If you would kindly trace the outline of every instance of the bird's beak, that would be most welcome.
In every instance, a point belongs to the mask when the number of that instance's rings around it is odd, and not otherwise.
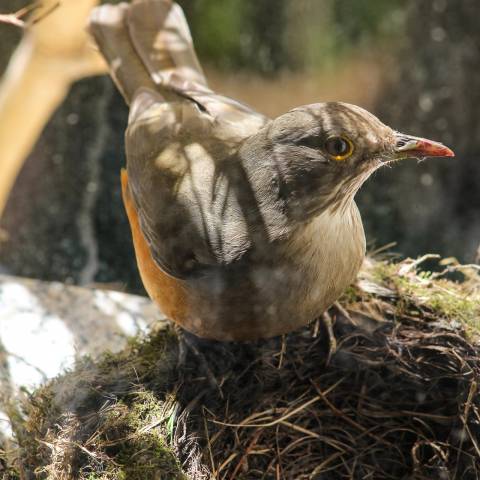
[[[395,153],[398,158],[415,157],[419,158],[428,157],[454,157],[455,155],[453,151],[441,143],[422,138],[397,133],[395,136]]]

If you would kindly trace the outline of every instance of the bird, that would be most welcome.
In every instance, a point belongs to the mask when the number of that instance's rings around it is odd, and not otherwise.
[[[326,102],[300,106],[272,119],[237,101],[212,91],[196,55],[187,21],[179,5],[169,0],[135,0],[131,3],[105,4],[93,9],[87,27],[109,67],[111,76],[130,108],[125,138],[126,168],[121,171],[122,197],[130,225],[138,268],[147,293],[171,321],[197,337],[220,341],[252,341],[287,334],[316,320],[335,302],[355,279],[365,257],[366,243],[361,217],[354,199],[356,193],[371,174],[383,166],[407,157],[455,156],[451,149],[438,142],[397,132],[361,107],[341,102]]]

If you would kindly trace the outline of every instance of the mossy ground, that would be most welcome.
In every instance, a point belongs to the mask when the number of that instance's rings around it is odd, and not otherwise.
[[[147,341],[132,340],[128,348],[116,355],[107,354],[97,363],[86,357],[74,370],[48,383],[25,399],[23,403],[23,422],[14,424],[18,433],[22,468],[27,472],[34,472],[41,478],[63,479],[74,478],[93,480],[148,480],[152,479],[179,480],[186,478],[181,469],[173,448],[171,418],[174,413],[175,404],[167,389],[174,380],[171,355],[175,352],[175,337],[165,332],[160,335],[154,335]]]
[[[346,292],[339,307],[330,308],[339,348],[327,366],[327,344],[321,322],[284,337],[247,344],[200,342],[199,347],[220,387],[212,388],[196,356],[190,353],[182,367],[178,368],[178,339],[170,329],[151,333],[148,337],[133,339],[125,351],[96,360],[84,359],[73,370],[26,395],[12,419],[17,443],[16,452],[2,456],[0,445],[0,473],[4,468],[6,478],[40,478],[96,480],[125,479],[300,479],[415,478],[480,479],[480,347],[480,282],[476,266],[464,267],[449,260],[442,274],[418,271],[419,261],[408,260],[398,263],[367,260],[356,284]],[[455,281],[446,279],[450,274],[459,277]]]

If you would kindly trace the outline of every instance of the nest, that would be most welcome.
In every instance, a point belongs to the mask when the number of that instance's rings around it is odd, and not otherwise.
[[[177,368],[179,342],[173,332],[164,330],[133,342],[125,351],[95,361],[84,359],[75,369],[27,396],[13,423],[19,448],[10,461],[22,478],[89,479],[237,479],[314,480],[345,479],[480,479],[480,350],[477,339],[480,308],[480,282],[475,267],[462,267],[448,261],[442,273],[417,272],[418,260],[396,263],[368,261],[357,283],[329,313],[337,341],[336,353],[329,357],[329,346],[322,321],[285,337],[249,344],[200,343],[189,353],[182,368]],[[444,279],[449,274],[460,275],[462,282]]]

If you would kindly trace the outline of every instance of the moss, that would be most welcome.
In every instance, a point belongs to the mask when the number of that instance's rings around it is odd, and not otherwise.
[[[327,366],[327,343],[322,335],[312,336],[310,326],[284,337],[247,344],[206,343],[198,347],[221,386],[219,391],[211,389],[195,355],[188,355],[182,370],[177,369],[178,339],[171,329],[151,333],[148,337],[130,339],[127,348],[115,354],[107,353],[100,359],[82,358],[75,368],[33,392],[25,392],[21,411],[12,408],[10,415],[19,447],[18,456],[26,475],[65,480],[206,480],[214,470],[224,478],[252,479],[283,474],[282,478],[318,478],[335,467],[339,478],[356,469],[374,478],[438,478],[441,472],[467,468],[480,474],[474,442],[454,443],[467,422],[474,439],[480,437],[478,423],[473,413],[480,408],[480,397],[475,393],[480,380],[480,354],[476,340],[480,335],[478,323],[480,282],[476,269],[463,267],[452,261],[444,264],[445,272],[420,271],[421,259],[393,263],[367,259],[357,282],[344,293],[340,307],[331,307],[340,349]],[[450,274],[460,275],[463,281],[449,279]],[[318,460],[323,458],[331,458],[332,466]],[[345,321],[350,315],[356,327]],[[238,428],[246,422],[250,428]]]
[[[397,299],[396,305],[402,309],[413,307],[429,312],[442,320],[459,323],[472,336],[477,338],[480,334],[480,277],[477,270],[472,266],[464,268],[454,259],[439,262],[441,266],[447,267],[441,273],[421,270],[418,268],[422,262],[437,256],[427,255],[415,261],[408,259],[400,263],[382,262],[372,262],[367,274],[375,281],[395,291]],[[462,281],[447,279],[446,275],[461,271]]]
[[[70,478],[107,480],[114,479],[185,479],[172,447],[172,429],[175,425],[176,407],[172,391],[176,380],[172,366],[176,359],[176,337],[167,330],[147,338],[131,339],[127,348],[117,354],[107,353],[98,361],[86,357],[80,360],[75,369],[49,382],[31,394],[24,392],[23,411],[14,419],[13,428],[21,446],[22,462],[28,472],[40,471],[40,478]]]
[[[103,415],[102,438],[98,444],[115,462],[109,465],[108,475],[115,474],[116,478],[134,480],[182,479],[186,478],[173,451],[171,437],[167,426],[171,417],[174,416],[175,406],[168,398],[164,400],[158,398],[152,392],[138,391],[131,395],[126,399],[118,402]],[[106,443],[101,446],[101,441]]]
[[[339,301],[343,304],[351,304],[356,302],[360,300],[360,298],[358,290],[353,285],[348,287],[342,295],[342,296]]]
[[[12,456],[12,452],[10,452],[5,441],[0,438],[0,478],[3,480],[20,480],[21,476],[19,471],[14,467],[15,460]]]
[[[119,402],[109,416],[109,425],[105,436],[112,438],[108,433],[109,430],[124,430],[123,439],[114,447],[118,450],[115,456],[116,462],[121,465],[126,478],[134,480],[139,479],[145,480],[162,478],[169,479],[184,479],[180,466],[172,450],[172,427],[175,423],[176,404],[173,396],[169,395],[160,400],[152,391],[136,391],[128,400],[128,405]]]

